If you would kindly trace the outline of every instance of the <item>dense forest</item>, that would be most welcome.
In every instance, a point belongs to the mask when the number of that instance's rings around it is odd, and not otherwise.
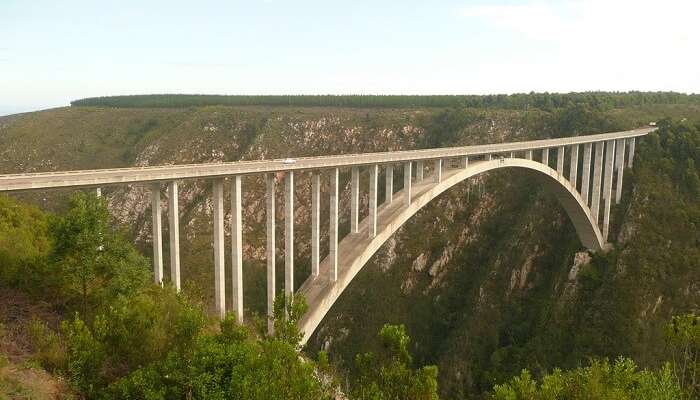
[[[543,110],[550,110],[577,104],[585,104],[594,108],[607,109],[636,105],[655,104],[700,104],[700,95],[671,92],[583,92],[566,94],[552,93],[539,93],[499,95],[425,95],[419,96],[397,95],[263,95],[259,96],[245,95],[197,95],[163,94],[100,97],[80,99],[70,102],[72,106],[140,108],[149,107],[189,107],[223,105],[230,106],[290,106],[307,107],[408,108],[431,107],[458,107],[518,109],[537,108]]]
[[[532,182],[516,180],[508,174],[494,175],[482,184],[490,194],[479,201],[461,191],[452,195],[465,197],[464,213],[471,213],[488,199],[500,205],[479,229],[484,233],[453,256],[457,267],[447,279],[448,285],[430,299],[411,302],[410,313],[394,307],[372,313],[378,324],[362,324],[367,332],[339,346],[299,348],[299,334],[293,322],[306,309],[302,299],[276,301],[275,335],[267,336],[261,317],[251,318],[246,326],[238,326],[232,314],[221,322],[208,315],[208,300],[201,289],[187,287],[182,293],[152,284],[150,264],[130,227],[117,224],[106,199],[82,192],[70,196],[65,206],[49,212],[15,198],[0,196],[0,294],[5,304],[24,304],[0,312],[0,397],[37,398],[24,371],[45,369],[67,386],[60,394],[63,398],[134,399],[244,398],[249,399],[426,399],[446,398],[509,399],[695,399],[700,392],[700,319],[695,299],[700,290],[700,119],[669,118],[658,121],[659,130],[639,141],[634,168],[627,171],[623,202],[613,210],[612,251],[593,255],[581,266],[564,301],[551,296],[557,262],[565,263],[580,248],[570,226],[563,224],[548,234],[530,228],[541,220],[560,221],[556,205],[532,189]],[[518,129],[550,137],[609,131],[628,127],[625,118],[614,118],[617,106],[698,102],[697,97],[670,93],[584,93],[567,95],[459,96],[422,96],[426,101],[459,106],[422,114],[418,122],[426,132],[412,146],[433,147],[464,143],[465,128],[489,120],[481,111],[460,107],[471,100],[470,107],[535,108],[541,110],[518,119]],[[484,270],[495,256],[504,265],[525,254],[521,236],[534,236],[559,248],[546,254],[548,270],[539,272],[525,294],[511,293],[502,308],[467,307],[469,294],[481,302],[479,278],[497,272]],[[202,102],[187,96],[126,96],[92,106],[129,107],[168,107],[243,104],[222,101],[247,101],[257,105],[301,105],[361,107],[417,107],[410,96],[396,100],[393,96],[273,97],[265,98],[234,96]],[[334,311],[357,319],[366,302],[394,294],[388,285],[382,292],[354,296]],[[148,117],[127,129],[128,147],[160,125],[172,124]],[[358,277],[358,284],[396,279],[396,271],[379,269]],[[447,237],[422,238],[437,251],[448,246]],[[245,126],[248,141],[253,142],[263,129],[254,124]],[[415,223],[439,220],[429,208]],[[521,231],[513,222],[514,215],[521,215],[529,228]],[[470,375],[455,373],[457,364],[467,365]],[[651,291],[661,290],[663,301],[648,298]],[[360,118],[376,125],[375,118],[363,112]],[[471,318],[463,311],[485,308]],[[30,349],[20,357],[17,347]],[[503,248],[514,253],[500,257]],[[485,268],[466,270],[475,264]],[[77,145],[90,146],[88,139]]]

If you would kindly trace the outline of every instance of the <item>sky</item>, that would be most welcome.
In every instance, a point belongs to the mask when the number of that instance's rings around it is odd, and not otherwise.
[[[235,94],[473,94],[539,92],[661,90],[700,94],[700,0],[466,1],[364,1],[306,1],[254,0],[204,1],[155,0],[151,1],[0,0],[0,115],[68,105],[71,100],[93,96],[162,93]]]

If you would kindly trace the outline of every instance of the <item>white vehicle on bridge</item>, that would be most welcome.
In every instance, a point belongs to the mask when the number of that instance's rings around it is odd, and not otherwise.
[[[287,158],[282,161],[283,164],[294,164],[296,163],[296,159],[291,158]]]

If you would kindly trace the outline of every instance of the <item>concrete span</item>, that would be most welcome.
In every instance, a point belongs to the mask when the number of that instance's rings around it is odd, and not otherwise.
[[[489,161],[479,161],[471,163],[465,169],[450,169],[443,171],[440,180],[424,180],[413,184],[410,205],[406,208],[405,190],[394,193],[392,202],[386,203],[377,209],[377,234],[373,238],[369,233],[370,224],[369,217],[360,222],[357,232],[348,234],[338,243],[338,269],[336,282],[329,279],[330,261],[328,257],[321,262],[319,276],[310,276],[296,292],[304,296],[309,306],[309,310],[299,322],[300,331],[304,332],[303,343],[306,343],[332,306],[357,274],[381,246],[407,221],[422,208],[445,191],[465,180],[485,172],[507,168],[514,168],[526,171],[539,179],[546,190],[555,196],[570,218],[583,245],[589,249],[595,251],[602,249],[605,241],[584,200],[573,185],[561,173],[539,162],[517,158],[502,158]]]

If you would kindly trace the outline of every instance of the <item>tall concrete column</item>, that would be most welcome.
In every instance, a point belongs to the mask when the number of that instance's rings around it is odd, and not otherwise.
[[[510,158],[514,158],[514,152],[510,152],[509,157]]]
[[[152,185],[151,197],[152,215],[153,256],[154,276],[154,281],[158,284],[162,285],[163,279],[163,267],[162,244],[162,221],[161,217],[160,184],[157,183]]]
[[[557,167],[557,172],[559,175],[563,175],[564,169],[564,151],[565,147],[560,145],[557,149],[557,162],[556,169]]]
[[[492,154],[486,154],[484,157],[485,161],[491,161],[492,159]]]
[[[525,158],[528,160],[532,160],[533,158],[533,151],[531,150],[527,150],[525,154]]]
[[[443,161],[442,159],[438,159],[434,161],[434,182],[438,183],[442,181],[442,169]]]
[[[168,205],[169,227],[169,243],[170,259],[171,279],[172,283],[178,292],[181,290],[180,274],[180,264],[179,241],[179,215],[178,192],[178,185],[176,181],[171,181],[168,185]]]
[[[542,164],[549,166],[549,148],[545,148],[543,149],[542,150]]]
[[[386,172],[385,177],[386,180],[385,185],[385,203],[390,204],[393,200],[393,180],[394,164],[387,164],[385,168],[386,168]]]
[[[369,216],[368,214],[369,222],[368,231],[370,239],[376,237],[377,227],[377,205],[378,173],[378,165],[370,165],[369,170],[370,179],[369,182]]]
[[[610,152],[613,159],[612,164],[614,170],[614,165],[615,161],[614,161],[616,150],[616,144],[615,140],[612,140],[612,145],[608,146],[607,141],[606,144],[605,152],[604,156],[607,161],[607,156]],[[612,193],[608,193],[606,190],[603,190],[602,199],[603,201],[607,200]],[[604,180],[603,178],[604,185],[605,183],[605,176],[607,175],[607,171],[604,170],[603,175]],[[602,187],[605,188],[605,185]]]
[[[338,273],[338,197],[339,175],[338,168],[331,169],[330,180],[330,202],[329,237],[330,281],[333,282],[337,281]]]
[[[592,143],[585,143],[584,146],[583,166],[582,175],[581,195],[586,205],[590,205],[589,198],[589,187],[590,175],[591,161],[592,147]]]
[[[416,182],[421,182],[424,178],[424,165],[423,161],[416,161]]]
[[[351,233],[357,233],[359,229],[359,167],[351,167]]]
[[[603,239],[607,240],[609,228],[610,211],[612,199],[612,184],[614,164],[614,156],[615,140],[606,140],[605,170],[604,183],[605,203],[603,227],[602,231]]]
[[[294,292],[294,171],[287,171],[285,174],[285,190],[284,194],[285,200],[285,295],[288,299],[292,297]]]
[[[633,137],[628,139],[629,143],[629,150],[628,167],[631,168],[633,167],[633,163],[635,151],[635,144],[636,138]]]
[[[311,243],[312,252],[311,256],[312,258],[311,262],[312,266],[312,276],[317,277],[320,272],[319,268],[320,260],[319,243],[320,245],[320,173],[314,170],[311,177],[312,181],[312,206],[311,210],[312,228]]]
[[[468,167],[469,161],[469,157],[467,156],[463,156],[459,158],[460,163],[459,166],[461,169],[465,169]]]
[[[267,278],[267,304],[268,326],[268,334],[274,334],[274,303],[276,292],[276,285],[275,281],[276,277],[275,264],[276,253],[275,244],[275,192],[276,194],[275,176],[272,172],[265,175],[266,183],[266,240]]]
[[[577,185],[578,161],[579,145],[571,145],[570,165],[569,176],[569,181],[575,189]]]
[[[215,280],[215,304],[217,312],[222,320],[225,316],[225,270],[224,247],[224,226],[223,179],[215,179],[213,183],[213,228]]]
[[[241,175],[236,175],[231,178],[231,236],[232,278],[232,308],[239,323],[243,323],[243,282],[242,259],[242,206]]]
[[[101,188],[97,187],[99,188],[96,188],[96,197],[101,197],[102,195],[102,193]]]
[[[593,167],[594,168],[592,189],[591,202],[591,213],[594,221],[597,225],[599,218],[599,210],[601,191],[601,180],[603,165],[603,150],[605,143],[603,142],[597,142],[595,145],[595,157]]]
[[[618,139],[616,146],[617,151],[616,158],[616,166],[617,174],[615,196],[615,203],[617,204],[621,201],[623,178],[623,174],[625,166],[624,158],[625,154],[625,139]]]
[[[411,186],[412,182],[411,175],[412,163],[409,161],[404,164],[404,183],[403,188],[405,196],[405,202],[406,206],[410,206],[411,202],[412,193],[412,188]],[[420,171],[422,177],[422,168],[418,171]],[[421,165],[422,166],[422,162]]]

